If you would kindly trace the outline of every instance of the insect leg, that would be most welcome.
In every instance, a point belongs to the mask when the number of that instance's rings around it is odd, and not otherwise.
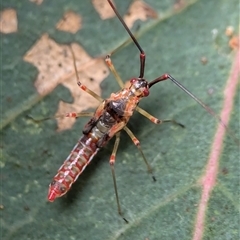
[[[77,70],[76,63],[76,59],[72,48],[71,46],[69,47],[72,54],[73,59],[73,63],[76,76],[77,80],[77,83],[80,88],[84,91],[91,95],[92,96],[100,102],[104,101],[103,100],[101,97],[91,90],[81,83],[80,80]]]
[[[90,117],[94,116],[94,112],[79,112],[81,113],[74,112],[70,112],[72,113],[68,113],[66,114],[61,116],[60,114],[60,116],[56,116],[57,118],[60,117],[68,117],[72,118],[85,117]]]
[[[121,210],[119,198],[117,188],[116,178],[114,166],[115,162],[116,154],[119,144],[120,140],[120,133],[119,131],[116,135],[116,138],[113,149],[112,154],[111,154],[109,163],[111,168],[111,171],[113,179],[115,194],[117,203],[118,211],[119,215],[123,217],[124,220],[127,224],[128,222],[122,215],[122,211]]]
[[[123,128],[132,140],[135,146],[137,146],[138,149],[141,154],[142,158],[143,158],[145,163],[147,166],[148,172],[152,174],[153,170],[152,172],[152,169],[145,156],[140,145],[140,143],[138,139],[137,139],[129,128],[125,126],[124,128]],[[152,175],[153,180],[156,181],[156,179],[154,175]]]
[[[27,114],[27,118],[28,118],[35,122],[35,123],[39,123],[43,121],[52,119],[61,118],[68,117],[72,118],[85,117],[94,116],[94,112],[81,112],[79,113],[73,112],[70,113],[57,115],[44,118],[40,119],[34,119],[32,116],[28,115]]]
[[[81,89],[89,94],[100,102],[101,102],[104,100],[94,92],[81,83],[78,79],[77,82],[78,85]]]
[[[147,112],[143,109],[137,106],[136,109],[137,111],[145,117],[149,119],[149,120],[155,124],[161,124],[166,122],[170,122],[179,126],[183,128],[186,127],[183,124],[179,123],[172,119],[160,120],[156,118]]]
[[[111,60],[110,55],[107,55],[105,59],[105,61],[107,65],[115,77],[116,80],[120,87],[121,88],[125,87],[124,86],[124,84],[121,78],[115,68],[114,65],[113,65]]]

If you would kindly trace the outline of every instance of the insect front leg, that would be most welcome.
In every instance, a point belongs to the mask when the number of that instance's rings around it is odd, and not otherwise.
[[[72,48],[71,46],[69,47],[72,54],[73,59],[73,63],[76,77],[77,79],[77,83],[78,85],[81,89],[89,94],[100,102],[104,101],[103,100],[101,97],[91,90],[81,83],[80,80],[78,73],[76,63],[76,59]]]
[[[116,80],[120,87],[121,88],[125,87],[124,86],[124,84],[120,76],[116,70],[111,60],[110,54],[106,56],[105,61],[110,70],[113,74],[114,75]]]
[[[140,141],[137,139],[129,128],[125,126],[124,128],[123,128],[132,140],[135,146],[137,146],[138,149],[141,155],[144,160],[144,161],[147,166],[148,172],[152,174],[152,177],[155,182],[156,180],[156,179],[154,175],[151,173],[153,172],[152,169],[145,156],[140,145]]]

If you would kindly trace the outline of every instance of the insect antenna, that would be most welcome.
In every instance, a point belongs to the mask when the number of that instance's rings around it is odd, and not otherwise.
[[[119,13],[112,2],[110,1],[112,0],[108,0],[109,3],[116,15],[122,24],[123,26],[130,36],[132,40],[135,44],[138,49],[139,49],[140,53],[140,71],[139,78],[143,78],[144,77],[145,63],[146,56],[145,53],[141,47],[137,40],[128,27]]]
[[[150,88],[155,84],[161,81],[167,80],[168,79],[170,80],[181,89],[186,93],[200,105],[210,114],[222,125],[231,136],[237,145],[240,145],[240,141],[239,140],[235,135],[227,126],[217,114],[209,107],[205,104],[198,98],[194,95],[187,89],[174,78],[170,75],[168,74],[164,74],[149,83],[149,88]],[[111,0],[107,0],[118,18],[136,46],[139,49],[140,53],[140,73],[139,78],[143,78],[144,76],[145,62],[146,57],[145,53],[135,37],[130,30],[117,10]]]
[[[237,145],[240,145],[240,142],[235,135],[227,126],[222,120],[215,112],[214,110],[213,110],[193,94],[185,87],[178,81],[175,78],[168,74],[165,74],[157,78],[149,83],[149,88],[150,88],[155,84],[162,81],[170,79],[168,80],[170,80],[187,94],[193,99],[201,106],[211,115],[224,127],[231,136]]]

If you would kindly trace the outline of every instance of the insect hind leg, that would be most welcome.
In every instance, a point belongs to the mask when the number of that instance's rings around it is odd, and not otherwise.
[[[120,133],[119,131],[116,135],[116,138],[113,149],[112,154],[111,154],[109,163],[111,168],[111,171],[113,179],[115,194],[117,203],[118,211],[119,214],[123,219],[126,223],[128,223],[127,219],[123,217],[121,208],[118,194],[117,187],[115,171],[114,166],[116,158],[116,153],[119,145],[120,139]]]

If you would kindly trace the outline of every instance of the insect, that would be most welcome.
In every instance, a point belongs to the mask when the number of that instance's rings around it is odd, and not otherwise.
[[[183,125],[173,120],[160,120],[151,115],[139,107],[138,106],[141,99],[148,96],[150,92],[150,88],[161,81],[170,80],[190,96],[223,125],[225,125],[220,118],[206,105],[183,86],[174,78],[170,74],[165,74],[149,82],[144,78],[145,62],[146,55],[138,42],[116,9],[111,0],[107,0],[110,5],[123,26],[136,46],[140,53],[140,70],[139,77],[133,78],[130,81],[130,86],[126,87],[117,72],[111,60],[111,56],[110,54],[106,56],[105,61],[122,90],[111,94],[109,98],[103,99],[81,83],[78,77],[75,60],[74,62],[74,66],[77,78],[77,83],[80,88],[91,95],[100,102],[100,104],[94,113],[68,113],[65,117],[70,117],[91,116],[91,118],[84,128],[82,136],[74,147],[70,154],[59,169],[49,186],[48,199],[51,202],[67,193],[73,184],[91,161],[100,149],[106,145],[110,139],[116,136],[116,138],[111,156],[109,161],[111,169],[113,180],[118,210],[118,214],[122,215],[118,194],[114,166],[116,155],[120,140],[120,133],[123,129],[129,136],[138,149],[143,159],[147,166],[149,172],[152,173],[152,169],[148,163],[138,140],[127,126],[129,120],[135,111],[137,111],[152,122],[156,124],[160,124],[164,122],[171,122],[180,126],[184,127]],[[70,47],[73,56],[74,58],[74,53]]]

